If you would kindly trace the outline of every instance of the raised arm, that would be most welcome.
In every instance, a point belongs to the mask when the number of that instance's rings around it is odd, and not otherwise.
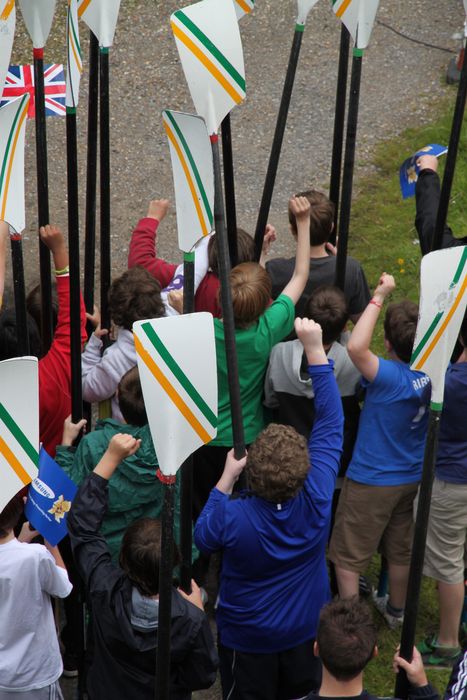
[[[373,381],[378,373],[379,363],[378,357],[370,349],[373,333],[386,297],[395,289],[395,282],[393,277],[387,273],[383,273],[375,290],[372,298],[361,316],[352,332],[347,348],[350,358],[356,367],[367,381]]]
[[[296,219],[297,225],[297,245],[294,271],[292,277],[281,293],[287,296],[296,304],[302,294],[308,279],[309,274],[310,256],[310,203],[306,197],[293,197],[290,201],[290,208]]]
[[[128,268],[140,265],[149,271],[160,283],[162,288],[168,286],[174,276],[177,266],[157,257],[156,246],[156,233],[160,224],[166,215],[169,207],[169,201],[164,199],[159,200],[152,200],[149,205],[147,216],[139,221],[135,229],[132,234],[129,247],[128,264]]]

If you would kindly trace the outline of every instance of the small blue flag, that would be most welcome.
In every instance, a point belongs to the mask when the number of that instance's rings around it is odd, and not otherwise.
[[[405,199],[415,195],[415,189],[420,169],[416,162],[421,155],[431,155],[437,157],[447,153],[447,147],[437,144],[430,144],[415,153],[414,155],[404,161],[400,168],[400,184],[402,196]]]
[[[76,486],[42,447],[39,456],[38,475],[31,483],[25,508],[25,516],[33,527],[53,546],[57,545],[67,534],[66,517],[77,490]]]

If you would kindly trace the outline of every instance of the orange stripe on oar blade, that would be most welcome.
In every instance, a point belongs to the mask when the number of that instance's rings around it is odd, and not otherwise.
[[[4,20],[4,21],[8,19],[10,14],[14,7],[14,0],[8,0],[1,14],[0,15],[0,20]]]
[[[340,18],[344,13],[350,4],[352,0],[344,0],[339,8],[336,12],[336,16]]]
[[[237,3],[240,7],[246,14],[250,13],[251,9],[244,0],[236,0]]]
[[[424,364],[432,352],[439,340],[456,310],[467,288],[467,275],[464,279],[462,286],[451,308],[435,336],[423,355],[413,368],[417,370],[422,368]]]
[[[11,149],[9,160],[8,169],[6,174],[4,192],[3,203],[2,208],[0,212],[0,220],[4,220],[6,207],[7,203],[8,193],[9,186],[16,148],[22,125],[27,115],[29,102],[26,100],[25,106],[21,115],[14,139]]]
[[[26,485],[30,483],[32,479],[23,467],[1,436],[0,437],[0,452],[4,457],[23,484]]]
[[[176,151],[185,174],[195,206],[200,223],[202,228],[203,236],[207,236],[209,232],[205,223],[198,197],[192,177],[182,151],[173,133],[167,123],[164,121],[164,127],[168,136]]]
[[[149,370],[194,430],[205,444],[211,440],[210,436],[198,420],[157,365],[149,353],[143,346],[139,339],[135,334],[134,339],[136,352],[141,358]]]
[[[212,75],[222,86],[234,101],[235,103],[239,104],[242,100],[241,96],[230,84],[219,70],[201,50],[197,46],[189,37],[184,34],[174,22],[171,23],[174,35],[192,52]]]
[[[91,0],[83,0],[83,1],[78,10],[78,15],[80,19],[90,4],[91,2]]]

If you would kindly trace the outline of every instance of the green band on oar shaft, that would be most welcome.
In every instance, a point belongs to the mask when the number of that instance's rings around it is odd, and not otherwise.
[[[360,49],[356,47],[354,47],[353,50],[353,56],[356,57],[363,57],[364,51],[364,49]]]
[[[295,26],[295,31],[298,32],[304,32],[305,28],[305,24],[297,23]]]
[[[71,115],[76,114],[77,110],[76,107],[67,106],[66,109],[66,114],[70,114]]]
[[[192,252],[184,252],[183,258],[185,263],[186,262],[188,263],[190,262],[194,262],[195,258],[195,251],[190,251]]]
[[[443,402],[432,402],[434,401],[430,402],[430,409],[434,412],[436,412],[441,413],[443,408]]]
[[[39,455],[37,451],[6,409],[3,404],[0,403],[0,418],[8,429],[31,460],[36,466],[38,463]]]
[[[100,53],[104,54],[108,54],[109,52],[109,47],[100,47]]]
[[[218,421],[216,416],[196,389],[181,368],[170,354],[165,346],[162,342],[150,323],[144,323],[141,327],[151,343],[181,385],[212,426],[216,429]]]

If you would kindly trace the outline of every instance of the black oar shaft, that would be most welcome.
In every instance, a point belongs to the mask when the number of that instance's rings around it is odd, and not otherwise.
[[[214,171],[215,194],[214,215],[221,290],[221,301],[228,379],[232,422],[233,444],[235,456],[238,460],[245,455],[245,447],[242,411],[240,394],[237,356],[235,336],[235,329],[230,281],[230,265],[225,220],[222,186],[222,179],[220,163],[218,139],[216,135],[211,137]]]
[[[331,238],[331,242],[335,243],[337,231],[342,164],[343,146],[347,89],[350,37],[350,33],[346,27],[342,22],[341,30],[337,85],[336,93],[334,125],[330,183],[329,198],[334,204],[335,209],[334,218],[334,229]]]
[[[44,72],[43,49],[34,49],[35,112],[36,146],[37,193],[38,201],[38,227],[44,226],[50,223],[49,206],[46,117],[45,110],[44,87]],[[41,331],[43,351],[47,352],[52,342],[53,332],[51,267],[50,252],[46,245],[39,239],[40,280],[41,292]]]
[[[71,379],[72,420],[75,424],[83,417],[81,363],[80,274],[79,216],[78,187],[77,131],[76,118],[76,109],[67,107],[66,122],[67,156],[68,221],[69,262],[70,274],[70,323]]]
[[[419,492],[418,505],[415,525],[404,618],[401,636],[400,656],[409,661],[412,657],[416,628],[425,551],[426,539],[437,450],[439,427],[441,415],[441,409],[437,410],[430,409],[429,422],[425,447],[422,477]],[[400,668],[396,681],[395,697],[405,700],[408,696],[410,688],[406,673]]]
[[[181,468],[181,493],[180,516],[180,551],[181,555],[180,578],[181,589],[188,593],[191,593],[192,563],[192,509],[193,487],[193,459],[191,454],[185,461]],[[194,259],[195,253],[184,253],[183,312],[185,314],[193,313],[195,309],[194,299],[195,295],[195,263]]]
[[[100,48],[100,73],[99,77],[100,97],[100,273],[101,277],[100,288],[101,324],[103,328],[110,328],[110,316],[108,300],[108,293],[111,281],[111,247],[110,230],[111,226],[110,217],[110,133],[109,110],[109,50],[105,48]]]
[[[161,558],[159,574],[159,612],[157,638],[155,694],[156,700],[169,700],[170,694],[171,631],[171,614],[173,563],[173,536],[174,514],[174,483],[167,483],[164,488],[164,499],[162,515]]]
[[[18,356],[26,356],[30,354],[29,336],[28,331],[24,271],[21,235],[15,234],[10,236],[12,263],[12,270],[14,293],[16,321],[17,343]]]
[[[234,267],[238,261],[237,226],[234,176],[233,154],[232,141],[230,112],[222,122],[221,126],[223,165],[225,194],[226,217],[229,251],[231,266]]]
[[[339,226],[339,239],[336,266],[335,285],[344,290],[351,209],[353,180],[358,119],[359,101],[363,51],[354,48],[352,64],[346,138],[343,173],[343,177]]]
[[[289,108],[302,41],[304,26],[298,25],[295,31],[281,99],[271,151],[255,233],[255,259],[259,261],[261,254],[265,230],[267,224],[273,193]]]
[[[437,250],[442,248],[442,243],[444,231],[446,224],[450,197],[454,175],[459,143],[462,127],[466,101],[467,89],[467,60],[464,53],[463,65],[461,72],[453,118],[449,144],[441,190],[434,235],[432,246],[432,250]]]
[[[95,263],[96,213],[97,171],[98,139],[98,105],[99,95],[98,91],[99,81],[99,47],[97,38],[91,30],[90,35],[89,62],[88,122],[87,141],[86,201],[85,224],[84,286],[84,301],[86,309],[89,313],[93,313],[94,301]],[[92,333],[94,328],[90,327],[87,332]]]

